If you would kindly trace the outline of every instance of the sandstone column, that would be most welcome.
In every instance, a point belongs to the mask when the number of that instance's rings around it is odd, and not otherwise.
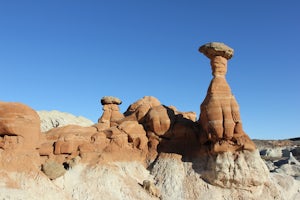
[[[118,124],[117,122],[125,117],[124,116],[121,112],[120,114],[119,106],[122,102],[121,100],[115,97],[109,96],[105,96],[101,99],[101,103],[103,106],[103,112],[102,116],[98,119],[98,124],[96,124],[96,126],[98,129],[98,131],[107,129]]]
[[[202,144],[210,144],[212,152],[216,153],[221,152],[243,150],[245,149],[250,150],[254,150],[255,146],[248,136],[243,132],[238,103],[232,93],[225,76],[227,72],[227,62],[233,55],[234,50],[223,43],[213,42],[204,45],[199,48],[199,51],[209,58],[212,70],[213,78],[208,89],[206,97],[200,107],[201,111],[199,121],[203,131],[200,138]]]

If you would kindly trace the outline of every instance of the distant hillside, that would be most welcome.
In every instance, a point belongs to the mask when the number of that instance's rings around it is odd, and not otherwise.
[[[86,126],[90,126],[94,124],[94,122],[84,117],[80,116],[75,116],[69,113],[57,111],[58,110],[48,111],[42,110],[44,111],[37,111],[38,115],[40,116],[41,124],[41,131],[44,132],[56,127],[61,127],[63,126],[72,124],[73,125],[78,125],[86,127]]]

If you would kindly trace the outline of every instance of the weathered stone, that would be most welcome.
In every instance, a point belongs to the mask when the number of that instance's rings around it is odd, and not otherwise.
[[[92,134],[91,140],[93,145],[95,146],[95,150],[98,152],[102,152],[105,147],[109,144],[110,140],[110,139],[107,138],[104,132],[98,132],[93,135]]]
[[[145,118],[147,129],[149,131],[151,131],[155,133],[160,136],[164,135],[171,127],[171,124],[174,123],[175,117],[174,111],[171,109],[162,105],[160,105],[158,106],[152,107],[148,112]]]
[[[103,98],[103,108],[104,112],[98,123],[91,127],[84,127],[73,125],[55,128],[40,135],[34,128],[39,127],[35,117],[26,121],[27,116],[35,116],[27,107],[12,107],[4,112],[0,103],[0,190],[0,199],[21,199],[27,198],[39,199],[41,193],[45,199],[85,199],[88,195],[89,199],[165,199],[300,199],[300,170],[299,163],[292,153],[299,154],[299,149],[281,147],[287,143],[281,141],[280,160],[277,160],[277,150],[273,156],[277,161],[268,163],[269,169],[277,173],[272,173],[270,178],[268,170],[259,156],[258,151],[246,151],[254,150],[255,146],[249,137],[243,132],[238,105],[225,78],[227,70],[227,59],[231,58],[233,51],[221,45],[211,44],[202,48],[203,53],[210,58],[214,78],[211,83],[204,101],[201,106],[200,120],[195,123],[196,117],[194,112],[180,112],[174,107],[163,106],[156,98],[150,96],[142,98],[130,106],[124,115],[120,113],[118,106],[121,102],[113,97]],[[28,144],[33,146],[24,148],[23,144]],[[40,172],[42,170],[53,182]],[[56,193],[63,194],[56,197]]]
[[[78,125],[86,127],[93,125],[95,123],[90,120],[81,116],[75,116],[71,114],[63,112],[58,111],[56,110],[48,111],[42,110],[44,111],[37,111],[41,121],[41,131],[44,132],[45,132],[53,128],[60,127],[68,125]]]
[[[204,134],[200,137],[202,141],[200,142],[203,144],[208,142],[212,142],[212,151],[216,153],[221,152],[243,150],[243,149],[250,150],[255,150],[255,145],[245,133],[243,132],[238,103],[232,94],[230,87],[227,82],[225,76],[227,72],[227,59],[230,59],[233,54],[233,49],[232,49],[221,43],[210,43],[200,47],[200,52],[201,52],[211,59],[211,63],[213,78],[208,89],[206,97],[200,107],[201,111],[199,119],[199,123],[201,124]]]
[[[42,170],[45,174],[46,175],[52,180],[64,175],[66,171],[63,165],[53,160],[49,160],[42,165]]]
[[[196,155],[201,154],[203,146],[199,144],[198,135],[200,131],[199,126],[197,123],[191,120],[185,118],[184,119],[182,115],[175,115],[175,119],[173,124],[170,129],[167,133],[160,137],[160,142],[157,148],[158,153],[159,152],[163,152],[176,153],[181,155],[185,157],[192,157]]]
[[[283,174],[286,174],[296,178],[296,177],[300,177],[300,165],[282,164],[284,165],[282,165],[277,169],[274,170],[275,172]]]
[[[26,105],[19,103],[12,103],[0,102],[0,148],[8,149],[9,148],[19,148],[23,150],[35,150],[39,145],[39,141],[41,133],[40,130],[40,119],[37,113],[32,109]]]
[[[128,118],[131,120],[135,120],[139,121],[143,119],[150,109],[150,108],[161,105],[161,104],[157,98],[150,96],[146,96],[141,99],[130,105],[126,112],[125,113],[126,118]]]
[[[299,157],[300,157],[300,146],[295,148],[291,151],[294,156]]]
[[[187,112],[184,112],[178,111],[176,107],[174,106],[167,106],[174,111],[175,115],[182,115],[182,117],[193,121],[195,122],[197,117],[196,113],[191,111]]]
[[[55,155],[64,154],[75,154],[79,151],[78,147],[83,144],[86,143],[90,143],[92,142],[91,138],[96,132],[97,134],[97,129],[94,127],[83,127],[76,125],[68,125],[66,126],[52,129],[47,132],[46,135],[48,141],[55,141],[54,146],[54,153]],[[46,146],[48,145],[44,144],[46,148]]]
[[[111,96],[104,96],[101,100],[101,104],[104,105],[110,104],[114,104],[118,105],[122,104],[122,102],[119,98]]]
[[[147,151],[147,147],[148,139],[146,136],[146,133],[142,125],[140,124],[136,121],[125,121],[118,125],[118,129],[119,129],[124,132],[128,135],[128,142],[133,144],[133,147],[135,147],[141,150]]]
[[[169,199],[167,200],[176,199],[181,200],[185,199],[189,199],[190,198],[185,198],[183,193],[184,189],[184,182],[185,176],[184,174],[185,170],[184,165],[182,161],[182,156],[177,154],[160,153],[154,164],[153,169],[152,167],[151,172],[154,176],[154,178],[156,182],[156,187],[160,190],[162,198],[163,199]]]
[[[143,188],[151,195],[156,197],[160,197],[160,192],[158,188],[150,181],[148,180],[144,180],[143,183]]]
[[[157,148],[160,142],[160,138],[154,133],[150,131],[147,131],[148,143],[148,152],[147,159],[149,162],[153,162],[157,156],[158,155],[158,151]]]
[[[208,158],[206,169],[208,169],[202,173],[202,178],[214,185],[226,188],[247,188],[255,186],[259,186],[263,185],[268,182],[269,177],[269,173],[268,169],[264,163],[260,158],[258,151],[240,151],[232,153],[230,152],[221,153],[217,155]]]
[[[274,148],[270,148],[264,149],[260,151],[260,154],[264,159],[271,160],[281,159],[283,155],[282,154],[282,148],[278,147]]]
[[[128,143],[128,135],[120,130],[118,127],[114,126],[115,127],[112,127],[103,131],[107,138],[111,140],[111,144],[115,144],[120,147],[125,147]]]
[[[209,58],[211,59],[212,58],[216,56],[221,56],[227,59],[229,59],[233,56],[234,50],[228,46],[223,43],[217,42],[212,42],[204,45],[199,48],[199,51]]]
[[[118,124],[118,121],[124,118],[124,116],[119,110],[119,105],[122,103],[121,100],[115,97],[107,96],[106,96],[101,99],[101,103],[103,106],[103,112],[102,116],[98,119],[98,124],[93,125],[99,130],[97,131],[102,131]]]
[[[118,124],[118,121],[124,118],[124,115],[121,113],[120,113],[118,105],[114,104],[107,104],[103,105],[103,112],[102,116],[98,119],[98,124],[100,124],[95,126],[98,127],[99,132],[100,131]],[[101,128],[103,129],[100,129]]]
[[[42,143],[39,149],[39,155],[42,156],[48,156],[53,155],[54,149],[53,145],[55,143],[53,142],[44,142],[46,143]]]

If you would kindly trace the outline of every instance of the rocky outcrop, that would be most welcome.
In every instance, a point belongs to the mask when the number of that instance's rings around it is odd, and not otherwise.
[[[41,124],[40,124],[42,133],[43,132],[45,132],[51,129],[68,125],[77,125],[85,127],[93,125],[95,123],[90,120],[84,117],[80,116],[75,116],[69,113],[57,111],[57,110],[50,111],[46,111],[42,110],[44,111],[37,111],[38,114],[40,118]]]
[[[195,121],[195,114],[191,112],[180,112],[175,109],[161,104],[155,97],[150,97],[146,96],[129,106],[124,115],[120,113],[118,106],[121,102],[117,97],[105,97],[101,99],[104,108],[103,113],[97,124],[89,127],[84,127],[76,125],[69,125],[51,129],[44,134],[39,151],[40,156],[46,161],[52,159],[60,163],[67,162],[77,156],[81,157],[83,162],[108,162],[118,160],[138,160],[144,163],[149,163],[153,162],[160,151],[182,153],[186,155],[190,152],[195,151],[200,148],[197,139],[198,125]]]
[[[281,200],[297,200],[300,196],[300,182],[287,175],[276,173],[271,173],[269,178],[264,185],[247,187],[247,189],[243,188],[226,188],[212,185],[203,180],[201,175],[204,171],[206,163],[204,162],[206,158],[198,158],[192,161],[183,161],[182,156],[178,154],[165,153],[161,153],[151,167],[147,168],[139,162],[134,161],[126,162],[112,162],[104,164],[100,164],[88,165],[80,163],[67,169],[62,175],[50,181],[48,177],[40,173],[33,172],[29,173],[13,173],[1,171],[0,188],[0,199],[40,199],[42,197],[47,200],[56,199],[71,200],[86,199],[102,199],[155,200],[161,199],[166,200],[207,199],[227,199],[232,200],[241,199],[254,200],[259,199],[272,200],[276,199]],[[147,187],[146,179],[149,184],[149,191]]]
[[[199,143],[197,137],[201,130],[192,113],[179,112],[173,107],[157,104],[158,100],[153,97],[145,97],[135,103],[144,102],[130,111],[129,115],[124,114],[123,118],[107,129],[99,130],[96,126],[84,127],[76,125],[70,125],[54,128],[40,135],[40,144],[37,148],[40,156],[36,154],[17,154],[13,151],[9,154],[7,149],[3,149],[1,153],[2,164],[5,159],[6,165],[1,164],[0,177],[0,197],[6,199],[39,199],[42,194],[44,199],[82,199],[87,196],[92,199],[165,199],[262,199],[299,199],[300,182],[293,178],[287,165],[292,166],[294,161],[290,159],[281,170],[270,173],[260,158],[257,151],[245,151],[227,152],[210,155]],[[7,162],[10,158],[20,165],[19,169],[11,168],[13,162]],[[128,110],[135,107],[131,105]],[[145,113],[140,115],[136,113]]]
[[[200,138],[201,138],[200,142],[203,144],[209,144],[211,152],[215,153],[231,151],[248,150],[255,150],[255,145],[242,129],[242,124],[240,116],[238,103],[233,95],[232,95],[230,87],[227,82],[225,76],[227,72],[227,60],[233,56],[233,49],[222,43],[213,42],[204,45],[199,48],[199,51],[205,55],[211,60],[210,64],[212,69],[213,78],[208,89],[206,97],[200,107],[201,111],[199,119],[203,131]]]
[[[208,155],[205,161],[206,165],[201,175],[204,180],[213,185],[225,188],[247,189],[255,187],[260,187],[266,185],[269,181],[269,173],[267,168],[260,158],[258,151],[254,151],[256,148],[254,143],[246,134],[243,130],[240,116],[238,103],[232,93],[229,85],[226,80],[225,76],[227,72],[227,62],[233,55],[233,49],[222,43],[213,42],[204,45],[199,48],[200,52],[207,56],[210,60],[213,78],[208,88],[206,97],[200,107],[201,113],[198,121],[201,129],[199,139],[204,148],[207,148]]]
[[[205,170],[202,175],[202,178],[211,184],[226,188],[238,188],[243,189],[250,188],[254,186],[259,186],[263,185],[267,183],[269,179],[269,173],[268,169],[260,157],[258,151],[252,151],[254,152],[246,151],[243,152],[240,151],[236,152],[228,152],[222,153],[209,157],[207,161],[207,165],[205,166]]]
[[[298,152],[300,143],[298,142],[300,141],[286,140],[266,140],[268,141],[260,140],[255,140],[256,145],[257,144],[260,154],[261,157],[264,161],[270,172],[272,172],[289,175],[290,176],[297,180],[300,180],[300,158]]]
[[[0,114],[1,118],[0,123],[0,134],[1,138],[0,148],[5,149],[3,150],[10,149],[15,149],[30,150],[34,150],[38,147],[40,138],[40,121],[39,117],[35,111],[29,107],[23,104],[19,103],[12,103],[0,102]]]
[[[161,104],[160,101],[154,97],[150,96],[146,96],[141,99],[137,101],[130,105],[125,113],[124,113],[126,117],[130,117],[126,119],[136,120],[140,122],[144,119],[145,116],[151,108],[162,105]]]
[[[209,158],[205,157],[199,157],[195,158],[191,161],[182,161],[183,159],[181,155],[177,154],[161,153],[154,164],[150,171],[154,178],[157,188],[160,190],[162,199],[167,200],[178,199],[176,200],[195,199],[228,199],[232,200],[239,199],[249,199],[253,200],[260,199],[278,199],[285,200],[296,199],[300,197],[299,189],[300,187],[300,182],[289,178],[291,177],[281,174],[272,174],[269,176],[266,170],[264,174],[260,174],[257,170],[252,177],[248,175],[252,172],[247,172],[248,166],[247,162],[244,162],[249,155],[243,155],[240,151],[242,157],[237,159],[240,161],[232,161],[232,164],[236,163],[235,167],[227,162],[228,159],[218,158],[220,162],[215,164],[214,167],[218,167],[221,170],[218,175],[221,185],[210,184],[202,177],[208,175],[206,171],[207,169]],[[255,160],[250,161],[249,165],[253,162],[261,162],[256,151],[248,153],[256,153]],[[250,167],[254,173],[255,167]],[[227,156],[226,153],[220,157]],[[242,167],[246,167],[243,172]],[[233,154],[232,152],[228,152],[228,154]],[[284,177],[288,178],[285,180],[282,178]],[[225,160],[225,164],[221,162]],[[242,176],[246,173],[246,177]],[[237,177],[231,176],[235,174]],[[246,188],[246,184],[250,184]],[[226,181],[228,185],[226,186]]]
[[[98,124],[95,124],[95,128],[96,126],[99,131],[102,130],[104,130],[113,126],[117,125],[119,120],[123,119],[124,117],[124,116],[119,110],[119,106],[122,102],[121,100],[116,97],[108,96],[106,96],[101,99],[101,103],[103,106],[103,112],[102,116],[98,119]]]
[[[0,199],[26,199],[37,200],[41,199],[46,200],[51,200],[55,199],[66,200],[98,199],[133,200],[158,200],[160,199],[148,193],[142,186],[144,180],[154,181],[148,170],[139,162],[115,162],[110,164],[87,166],[89,165],[79,164],[69,169],[61,176],[51,181],[49,178],[41,173],[32,172],[28,173],[9,173],[1,171],[0,188]]]
[[[48,131],[41,133],[40,128],[40,119],[36,112],[24,104],[8,103],[0,102],[0,199],[40,199],[41,195],[45,199],[165,199],[177,199],[299,199],[300,193],[298,152],[298,148],[288,149],[280,149],[260,151],[260,154],[273,159],[271,164],[267,163],[269,170],[262,160],[254,144],[242,129],[238,105],[225,78],[227,70],[227,60],[231,58],[234,50],[221,43],[210,43],[200,47],[200,51],[210,58],[214,77],[210,85],[205,99],[201,106],[200,120],[196,122],[196,114],[192,112],[180,112],[173,106],[165,106],[156,97],[146,96],[130,105],[125,113],[120,113],[119,106],[122,100],[111,96],[106,96],[101,99],[103,113],[96,124],[85,126],[78,124],[63,124],[55,119],[49,121],[52,125]]]
[[[50,159],[52,158],[58,160],[56,161],[65,162],[79,155],[80,154],[84,154],[85,151],[92,152],[91,137],[98,132],[95,127],[83,127],[76,125],[69,125],[61,127],[52,129],[45,133],[44,139],[41,143],[41,146],[39,150],[40,155]]]
[[[0,102],[0,169],[4,170],[15,171],[25,171],[38,170],[40,162],[37,150],[39,147],[41,135],[40,128],[40,121],[39,117],[35,111],[26,105],[19,103]]]

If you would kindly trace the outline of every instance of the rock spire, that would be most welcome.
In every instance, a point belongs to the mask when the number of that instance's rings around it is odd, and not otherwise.
[[[208,88],[206,97],[200,107],[201,113],[200,112],[199,122],[203,130],[200,139],[202,144],[210,144],[212,152],[217,153],[222,152],[242,150],[255,150],[255,145],[243,130],[240,116],[238,103],[232,93],[229,85],[226,80],[227,64],[228,59],[232,58],[234,50],[223,43],[213,42],[204,45],[199,48],[199,51],[209,58],[211,66],[213,78]]]
[[[120,111],[119,106],[122,102],[119,98],[111,96],[104,96],[100,101],[103,106],[103,112],[102,116],[98,119],[98,126],[97,124],[98,129],[105,130],[103,129],[109,128],[112,126],[117,125],[117,121],[118,121],[124,118],[124,116]]]

